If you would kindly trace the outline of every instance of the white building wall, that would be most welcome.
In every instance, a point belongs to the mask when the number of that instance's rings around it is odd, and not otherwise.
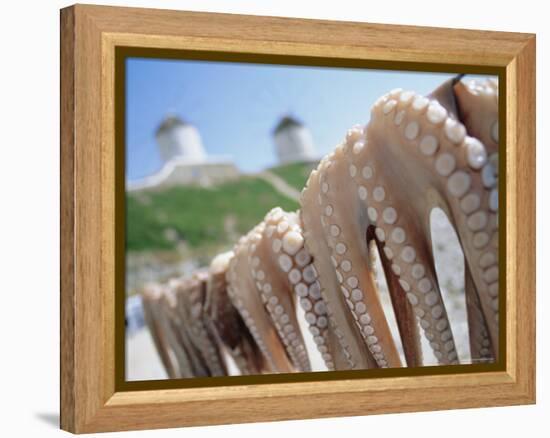
[[[128,182],[126,188],[130,192],[148,189],[159,189],[176,186],[196,185],[204,187],[210,186],[233,179],[238,178],[240,174],[233,162],[227,161],[196,163],[190,163],[186,160],[180,160],[176,158],[166,163],[162,169],[155,174],[138,181]]]
[[[295,126],[290,126],[276,133],[274,137],[276,146],[276,150],[280,163],[283,164],[301,161],[309,161],[315,159],[315,152],[312,135],[304,126],[294,125]]]
[[[206,161],[207,155],[204,149],[200,135],[197,129],[191,125],[186,124],[175,126],[171,129],[160,132],[157,136],[159,151],[163,160],[167,162],[174,158],[185,158],[186,161],[193,162],[202,162]]]
[[[163,187],[189,185],[197,185],[205,187],[239,177],[238,169],[231,163],[207,163],[200,165],[176,165],[167,177],[163,181],[158,184],[158,187]]]

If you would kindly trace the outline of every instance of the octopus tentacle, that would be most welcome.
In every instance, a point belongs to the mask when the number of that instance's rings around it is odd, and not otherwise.
[[[405,174],[412,170],[418,177],[405,179],[411,184],[415,184],[422,195],[417,197],[419,203],[425,203],[421,210],[428,211],[435,206],[441,207],[447,214],[458,232],[469,267],[473,277],[494,343],[497,333],[495,313],[498,309],[498,299],[492,298],[488,290],[490,285],[498,280],[498,269],[492,265],[486,274],[478,265],[479,260],[491,241],[496,238],[496,213],[490,209],[490,190],[483,181],[483,175],[491,164],[487,159],[487,152],[483,144],[475,138],[467,135],[465,127],[446,112],[442,106],[435,102],[424,105],[424,112],[421,108],[416,109],[414,103],[409,106],[401,93],[399,97],[400,103],[390,97],[383,105],[375,106],[373,111],[386,117],[374,117],[369,127],[382,120],[388,128],[380,140],[391,150],[394,143],[406,145],[399,152],[411,160],[404,160],[411,163],[420,163],[421,169],[415,169],[413,165],[400,170]],[[424,182],[418,175],[428,175]],[[373,136],[376,131],[372,128]]]
[[[397,265],[393,263],[386,257],[380,257],[381,264],[383,269],[391,300],[392,306],[399,331],[400,336],[406,363],[408,367],[422,366],[423,361],[423,357],[419,334],[418,325],[415,314],[407,298],[406,293],[399,281],[396,275],[392,275],[393,269],[399,269]],[[374,244],[380,254],[383,250],[383,244],[372,239],[372,246]]]
[[[333,155],[322,160],[317,170],[312,172],[301,198],[301,213],[306,244],[310,252],[315,255],[314,264],[318,273],[321,293],[328,309],[330,323],[338,339],[340,348],[347,362],[341,365],[343,369],[366,368],[373,368],[378,366],[377,362],[364,340],[365,332],[361,332],[361,326],[356,322],[355,317],[365,326],[370,326],[370,315],[366,314],[366,306],[362,301],[354,315],[349,310],[349,302],[354,303],[346,297],[342,288],[344,279],[342,273],[334,268],[339,264],[326,237],[327,216],[329,218],[336,212],[336,207],[329,202],[325,202],[322,194],[328,183],[321,178],[322,174],[330,165]],[[359,301],[365,298],[358,296],[359,291],[359,279],[355,276],[350,275],[346,282],[345,292],[351,297],[348,288],[357,289],[355,296]],[[384,360],[378,347],[374,347],[374,354],[380,355],[378,360]],[[334,234],[338,226],[338,233],[342,232],[340,226],[332,223]],[[348,260],[342,270],[348,269]],[[365,336],[373,336],[372,333]]]
[[[173,289],[167,284],[164,288],[164,293],[161,300],[165,308],[166,322],[171,329],[167,331],[174,354],[178,363],[178,367],[179,371],[178,376],[184,378],[202,376],[208,376],[209,373],[205,364],[200,359],[200,353],[197,348],[192,345],[191,339],[188,335],[185,321],[181,320],[178,310],[178,303],[176,295]]]
[[[280,209],[275,209],[268,213],[263,221],[265,225],[260,233],[253,237],[248,254],[252,277],[256,280],[256,287],[273,322],[291,360],[295,369],[302,371],[310,371],[310,365],[305,346],[296,316],[295,296],[292,289],[302,281],[302,271],[296,257],[297,253],[301,250],[303,241],[296,214],[285,213]],[[316,311],[324,318],[324,309],[320,306]]]
[[[208,277],[204,307],[204,313],[207,324],[219,344],[220,348],[225,347],[227,353],[231,356],[242,375],[259,374],[263,368],[263,361],[262,356],[238,312],[232,304],[228,296],[226,274],[233,252],[229,251],[216,256],[211,262],[208,272]]]
[[[494,80],[477,81],[473,80],[467,83],[455,84],[454,91],[457,97],[460,117],[463,121],[469,133],[480,140],[487,149],[488,159],[481,169],[481,180],[484,187],[490,192],[480,199],[481,209],[488,211],[488,230],[485,231],[490,240],[490,244],[477,260],[477,267],[484,269],[484,285],[478,300],[474,300],[475,305],[483,306],[481,301],[485,301],[483,315],[490,315],[491,311],[486,308],[490,307],[494,312],[494,318],[489,317],[491,321],[482,326],[474,325],[472,329],[479,327],[479,331],[472,334],[483,339],[483,344],[492,344],[494,356],[498,358],[498,344],[496,338],[498,318],[498,200],[498,150],[499,136],[498,113],[498,83]],[[487,239],[483,233],[478,233],[476,245],[481,246]],[[491,341],[485,339],[488,330],[491,334]],[[490,355],[484,351],[489,347],[483,347],[485,357]],[[480,308],[477,312],[483,312]],[[485,298],[481,299],[482,294]]]
[[[209,376],[223,376],[227,375],[227,370],[214,336],[210,331],[204,318],[204,301],[206,293],[206,283],[208,276],[207,272],[201,271],[196,273],[191,277],[172,280],[169,284],[176,295],[178,301],[179,313],[186,326],[187,333],[192,344],[199,354],[207,370]]]
[[[264,285],[260,281],[265,280],[266,274],[263,269],[255,270],[259,265],[260,260],[252,262],[251,252],[256,252],[251,248],[252,244],[256,248],[261,238],[266,224],[262,222],[238,242],[234,249],[235,255],[230,263],[227,275],[229,296],[244,320],[254,339],[264,356],[270,371],[275,372],[293,372],[294,364],[290,358],[276,326],[266,307],[269,301],[264,304],[265,295],[260,294]],[[282,316],[285,307],[280,306],[283,311],[276,311]],[[270,304],[270,308],[274,309],[278,304]],[[273,290],[272,286],[266,288],[269,292]],[[274,295],[273,302],[280,297]],[[260,280],[256,280],[260,271]]]
[[[299,283],[294,286],[294,290],[305,313],[305,318],[309,329],[317,348],[329,370],[335,370],[334,342],[337,342],[331,334],[326,303],[321,295],[321,287],[317,278],[317,273],[311,261],[311,256],[310,261],[304,268],[302,272],[304,281]],[[307,249],[303,248],[301,251],[308,254]]]
[[[166,330],[166,322],[161,309],[159,309],[160,301],[162,294],[161,288],[157,285],[147,285],[142,292],[142,298],[144,317],[146,321],[157,352],[169,378],[174,378],[178,377],[178,372],[176,368],[176,364],[174,364],[170,355],[170,347],[167,339]]]
[[[453,91],[456,97],[458,118],[462,121],[470,135],[480,140],[485,146],[489,155],[498,152],[499,133],[498,112],[498,83],[494,80],[490,79],[481,81],[477,80],[471,80],[467,82],[459,81],[453,87]]]
[[[357,163],[357,143],[363,147],[361,139],[350,141],[344,145],[337,147],[327,167],[321,171],[321,196],[325,210],[322,216],[324,231],[331,253],[331,259],[348,307],[360,328],[364,340],[377,363],[381,367],[400,367],[401,362],[379,299],[374,277],[370,268],[367,236],[368,222],[361,213],[364,209],[366,199],[364,186],[352,183],[356,180],[349,174],[351,163]],[[331,215],[326,215],[328,205],[334,209]]]
[[[266,218],[267,225],[266,235],[271,241],[271,248],[278,261],[279,267],[288,274],[288,280],[291,288],[305,313],[305,319],[316,346],[329,370],[334,368],[334,361],[329,336],[329,325],[326,305],[322,297],[316,271],[310,254],[304,246],[304,239],[299,216],[295,213],[285,213],[279,207],[269,212]],[[290,258],[292,267],[288,262]]]
[[[273,253],[282,253],[279,257],[279,264],[284,271],[288,265],[288,257],[292,258],[294,268],[288,271],[288,278],[293,288],[295,294],[304,312],[304,317],[313,340],[329,371],[335,369],[334,344],[335,340],[331,333],[326,304],[321,294],[321,287],[318,280],[318,275],[313,263],[312,257],[304,244],[304,238],[299,216],[293,213],[284,213],[280,208],[276,208],[267,215],[266,220],[269,224],[266,229],[266,235],[271,239]],[[290,229],[286,226],[285,222],[291,223]]]
[[[481,209],[489,210],[489,219],[493,224],[493,247],[497,249],[498,220],[497,216],[498,206],[498,140],[499,136],[498,119],[498,84],[495,79],[481,80],[462,81],[448,81],[438,88],[434,93],[452,117],[459,120],[463,123],[470,138],[466,139],[468,143],[467,160],[470,167],[477,169],[481,168],[481,177],[483,185],[490,190],[488,201],[489,206],[481,205]],[[479,297],[476,285],[472,283],[465,289],[469,314],[474,318],[469,326],[471,342],[476,339],[483,339],[483,344],[491,344],[486,338],[488,330],[483,314]],[[468,195],[462,202],[461,206],[465,213],[471,213],[480,207],[481,200],[477,200],[476,195]],[[492,235],[481,232],[474,236],[474,245],[482,247]],[[493,299],[492,305],[498,309],[498,302],[494,300],[498,294],[498,280],[489,284],[489,293]],[[483,255],[485,259],[481,264],[486,264],[494,257],[498,266],[498,253],[493,253],[489,251]],[[487,353],[488,348],[483,346],[483,359],[487,361],[492,353]],[[476,345],[471,345],[472,357],[476,357]],[[467,257],[465,265],[467,269],[470,261]],[[467,280],[473,280],[468,272]],[[487,291],[481,291],[486,295]]]
[[[411,94],[394,92],[395,99],[391,98],[381,102],[373,108],[372,120],[367,127],[363,141],[368,146],[368,154],[360,150],[354,161],[355,165],[361,169],[361,173],[353,175],[359,186],[370,226],[375,227],[374,237],[383,248],[383,257],[391,266],[390,279],[395,279],[405,293],[438,360],[443,363],[449,363],[457,358],[448,321],[439,290],[432,258],[430,242],[425,237],[429,228],[425,212],[430,210],[422,201],[413,204],[407,201],[407,196],[417,196],[411,191],[419,189],[411,185],[403,175],[408,170],[402,170],[395,158],[401,151],[403,139],[399,134],[399,128],[407,123],[405,110],[415,97]],[[417,131],[419,125],[414,125]]]
[[[483,315],[477,291],[466,263],[465,266],[465,291],[468,325],[470,352],[472,363],[485,362],[490,362],[494,361],[494,355],[490,339],[488,333],[487,325]]]

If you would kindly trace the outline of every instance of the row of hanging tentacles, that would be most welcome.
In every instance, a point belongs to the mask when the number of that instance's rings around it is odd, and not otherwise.
[[[277,207],[267,213],[263,221],[239,240],[232,251],[217,256],[208,268],[191,276],[147,286],[142,294],[146,319],[169,378],[228,375],[228,359],[244,374],[303,372],[312,370],[305,338],[311,336],[328,370],[338,370],[420,366],[424,364],[420,339],[423,335],[439,364],[458,364],[457,349],[435,269],[430,230],[430,212],[436,207],[442,210],[455,230],[464,255],[465,277],[464,282],[470,358],[472,362],[494,362],[499,355],[498,184],[498,88],[495,80],[465,82],[459,78],[446,82],[427,97],[397,89],[381,97],[373,106],[368,125],[350,128],[344,141],[325,157],[310,175],[300,199],[301,208],[296,212],[286,212]],[[401,355],[384,312],[373,270],[373,253],[379,253],[397,325]]]

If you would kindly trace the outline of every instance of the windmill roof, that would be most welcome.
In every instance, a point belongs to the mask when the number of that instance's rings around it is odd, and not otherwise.
[[[183,126],[188,125],[190,124],[178,116],[176,115],[169,115],[165,117],[165,118],[162,122],[157,129],[156,133],[157,135],[161,133],[172,129],[177,126]]]
[[[290,127],[295,126],[303,126],[303,124],[298,120],[297,119],[287,115],[282,118],[281,119],[274,129],[273,134],[275,135],[280,132]]]

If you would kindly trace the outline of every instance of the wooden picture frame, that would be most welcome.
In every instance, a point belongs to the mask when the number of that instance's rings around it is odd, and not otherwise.
[[[61,10],[61,428],[76,433],[374,414],[535,403],[535,35],[526,34],[401,26],[159,10],[77,5]],[[499,73],[502,100],[501,131],[504,144],[501,174],[505,174],[504,266],[507,275],[503,289],[506,313],[501,323],[505,333],[502,365],[487,372],[454,368],[436,375],[423,373],[367,378],[351,378],[349,374],[323,381],[316,379],[277,379],[259,384],[241,379],[232,384],[192,385],[182,388],[147,389],[146,384],[126,390],[120,383],[121,370],[117,363],[116,335],[125,321],[116,315],[120,305],[120,282],[116,270],[122,247],[117,237],[125,223],[115,220],[117,198],[117,167],[125,155],[115,148],[118,133],[115,129],[115,110],[120,91],[116,86],[116,52],[121,48],[142,48],[213,53],[220,58],[236,53],[286,59],[297,57],[336,64],[354,59],[372,66],[441,71],[457,65],[465,71],[490,71]]]

